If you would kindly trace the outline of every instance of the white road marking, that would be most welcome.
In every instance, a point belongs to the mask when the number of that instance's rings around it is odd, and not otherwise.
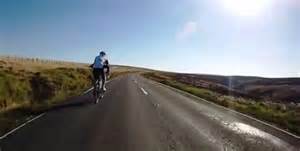
[[[83,93],[83,94],[87,94],[88,93],[94,89],[94,87],[91,87],[91,88],[87,90],[84,92]]]
[[[154,107],[158,108],[159,106],[158,102],[157,104],[153,103],[152,103]]]
[[[84,92],[83,93],[83,94],[87,94],[88,93],[94,89],[94,87],[91,87],[91,88],[87,90]],[[108,80],[108,81],[105,82],[107,83],[112,82],[110,81],[112,80]]]
[[[46,114],[47,113],[43,113],[39,115],[30,120],[27,121],[19,126],[8,132],[2,136],[1,135],[0,140],[4,139],[5,138],[9,135],[13,133],[19,129],[25,126],[35,120],[39,118],[40,118]],[[93,91],[93,87],[89,89],[82,93],[85,94],[91,91],[92,89]],[[111,82],[111,80],[109,80],[105,83],[107,83]],[[1,147],[0,150],[1,151]]]
[[[13,133],[19,129],[30,123],[35,120],[39,118],[40,118],[46,114],[44,113],[43,113],[39,115],[28,121],[27,121],[14,129],[8,132],[2,136],[1,135],[0,140],[4,139],[5,138],[9,135]]]
[[[300,139],[300,136],[298,136],[287,131],[275,126],[260,120],[250,116],[234,110],[220,105],[210,101],[208,101],[195,95],[189,93],[172,87],[155,81],[153,81],[153,82],[163,86],[166,87],[167,87],[178,92],[180,92],[187,95],[191,96],[197,99],[201,99],[201,100],[213,105],[218,106],[216,107],[222,108],[229,111],[236,113],[248,118],[256,121],[265,125],[273,128],[286,134],[298,139]]]
[[[142,88],[140,88],[145,95],[149,95],[147,94],[149,93]]]

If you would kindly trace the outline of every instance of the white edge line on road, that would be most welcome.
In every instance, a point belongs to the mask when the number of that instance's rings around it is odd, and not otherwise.
[[[149,93],[142,88],[140,88],[145,95],[149,95],[147,94]]]
[[[83,94],[87,94],[88,93],[94,89],[94,87],[91,87],[91,88],[87,90],[84,92],[83,93]]]
[[[40,114],[37,116],[28,121],[25,122],[12,130],[1,136],[0,139],[1,140],[5,138],[9,135],[13,133],[19,129],[25,126],[35,120],[39,118],[40,118],[46,114],[47,113],[43,113],[41,114]],[[92,89],[93,91],[93,87],[89,89],[82,93],[85,94],[91,91]],[[111,80],[108,80],[107,83],[111,82]]]
[[[0,140],[4,139],[5,138],[9,135],[13,133],[19,129],[25,126],[35,120],[40,118],[41,117],[45,115],[45,113],[43,113],[35,117],[28,121],[27,121],[19,126],[8,132],[2,136],[1,135]]]
[[[204,99],[189,93],[172,87],[155,81],[154,82],[166,87],[167,87],[173,90],[178,91],[185,94],[201,100],[214,105],[218,107],[222,108],[241,115],[245,117],[249,118],[256,121],[273,128],[289,135],[297,139],[300,139],[300,136],[298,136],[287,131],[270,124],[255,118],[240,112],[225,107],[210,101],[208,101]],[[151,81],[153,81],[152,79]]]
[[[91,87],[91,88],[83,92],[83,94],[87,94],[88,93],[94,89],[94,87]],[[105,83],[107,83],[111,82],[111,80],[109,80]]]

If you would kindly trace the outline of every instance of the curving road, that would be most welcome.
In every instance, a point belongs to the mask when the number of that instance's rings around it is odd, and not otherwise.
[[[104,97],[99,104],[95,105],[91,103],[92,99],[90,93],[74,98],[69,103],[49,112],[14,132],[0,141],[1,151],[58,151],[62,150],[79,151],[164,151],[172,150],[173,151],[209,150],[264,151],[277,151],[299,150],[299,139],[267,125],[210,103],[175,90],[136,75],[129,75],[112,80],[108,85],[108,90]]]

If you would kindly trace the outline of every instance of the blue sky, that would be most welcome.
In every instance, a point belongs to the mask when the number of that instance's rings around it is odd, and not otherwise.
[[[0,0],[0,54],[13,55],[84,62],[90,63],[100,50],[107,50],[111,64],[122,64],[147,67],[157,69],[180,72],[203,73],[229,75],[248,75],[272,77],[291,77],[300,76],[300,2],[296,0],[142,0],[35,0]]]

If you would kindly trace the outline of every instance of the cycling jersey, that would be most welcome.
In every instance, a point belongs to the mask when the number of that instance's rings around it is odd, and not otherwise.
[[[104,62],[107,60],[105,58],[100,56],[96,56],[94,61],[93,68],[94,68],[98,69],[96,68],[101,69],[104,67]]]

